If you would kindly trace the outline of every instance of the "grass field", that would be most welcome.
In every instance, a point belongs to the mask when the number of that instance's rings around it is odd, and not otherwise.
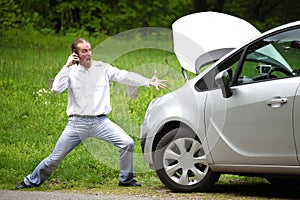
[[[65,63],[70,51],[68,46],[77,36],[49,36],[26,30],[28,31],[10,31],[4,35],[4,39],[0,47],[2,53],[0,59],[0,83],[1,97],[0,106],[1,110],[0,119],[1,134],[0,139],[0,151],[1,159],[0,166],[0,188],[12,188],[34,169],[39,162],[50,154],[67,121],[67,117],[65,111],[67,103],[67,92],[54,96],[48,89],[48,78],[53,78]],[[139,127],[143,120],[144,114],[148,104],[155,97],[171,91],[182,84],[183,80],[178,72],[166,66],[166,62],[178,64],[172,53],[147,49],[139,51],[135,51],[122,56],[114,61],[114,65],[120,68],[136,71],[150,78],[156,69],[160,77],[168,79],[170,88],[165,91],[158,91],[153,88],[139,88],[138,99],[132,99],[126,96],[126,86],[114,83],[111,88],[113,112],[108,116],[118,124],[134,138],[136,155],[135,162],[137,174],[152,177],[154,173],[149,170],[147,165],[143,162],[139,142]],[[56,170],[50,180],[41,187],[49,187],[53,185],[58,188],[75,187],[93,187],[98,184],[103,184],[112,180],[117,182],[118,172],[118,154],[116,149],[105,143],[88,139],[66,157]],[[105,37],[100,38],[88,38],[93,47],[99,44]]]
[[[64,64],[70,52],[69,45],[75,39],[77,35],[57,36],[44,35],[30,30],[17,31],[10,30],[2,36],[0,63],[0,112],[0,189],[14,189],[15,185],[19,182],[35,168],[40,161],[50,154],[57,140],[64,128],[68,120],[65,111],[67,103],[67,93],[53,95],[48,88],[48,78],[53,78]],[[105,143],[89,139],[81,144],[64,159],[50,178],[36,190],[65,190],[98,191],[121,194],[126,193],[136,194],[140,193],[149,194],[169,194],[163,185],[142,159],[139,137],[139,131],[148,103],[154,98],[176,89],[184,83],[180,73],[180,68],[176,58],[173,53],[152,49],[146,49],[131,52],[116,59],[112,64],[120,68],[134,71],[150,78],[156,69],[160,78],[168,80],[169,89],[158,91],[154,88],[139,88],[137,99],[129,98],[126,94],[127,87],[114,83],[111,88],[113,112],[108,116],[123,128],[135,141],[135,158],[134,162],[137,179],[147,186],[137,190],[116,189],[118,181],[118,150]],[[253,184],[268,186],[267,182],[263,179],[226,175],[222,175],[217,185],[226,186],[226,185]],[[87,38],[94,47],[107,37],[103,36],[98,38]],[[225,192],[221,188],[220,193]]]

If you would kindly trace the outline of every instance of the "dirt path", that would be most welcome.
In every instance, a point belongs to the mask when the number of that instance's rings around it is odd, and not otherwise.
[[[129,190],[116,191],[117,194],[109,193],[103,193],[102,190],[96,191],[88,191],[80,192],[75,190],[59,191],[45,191],[23,190],[0,190],[0,200],[72,200],[113,200],[117,199],[126,200],[174,200],[172,199],[181,200],[215,199],[225,199],[264,200],[283,200],[300,199],[300,186],[273,186],[270,184],[253,184],[239,183],[241,184],[220,185],[216,185],[210,192],[198,193],[173,193],[166,189],[162,188],[150,188],[145,187],[145,190],[138,190],[133,193]]]
[[[162,198],[160,198],[132,196],[108,195],[100,194],[85,194],[74,192],[64,192],[56,191],[52,192],[36,191],[30,191],[10,190],[0,190],[0,200],[31,200],[35,199],[36,200],[113,200],[117,199],[128,200],[157,200]]]

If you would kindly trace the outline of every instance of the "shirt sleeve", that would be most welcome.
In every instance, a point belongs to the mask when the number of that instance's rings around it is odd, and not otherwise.
[[[56,76],[54,79],[51,91],[53,91],[55,93],[60,93],[64,91],[68,86],[69,78],[70,68],[64,66]]]
[[[143,76],[137,73],[133,72],[129,72],[125,70],[121,70],[117,68],[110,65],[109,65],[107,70],[107,74],[108,74],[110,80],[116,81],[123,84],[134,86],[145,86],[149,87],[150,79]]]

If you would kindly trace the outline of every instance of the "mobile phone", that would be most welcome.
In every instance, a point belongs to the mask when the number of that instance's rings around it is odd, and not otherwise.
[[[79,61],[75,61],[76,65],[79,65]],[[73,53],[77,54],[77,57],[78,55],[77,51],[73,51]],[[78,58],[79,58],[79,57],[78,56]]]

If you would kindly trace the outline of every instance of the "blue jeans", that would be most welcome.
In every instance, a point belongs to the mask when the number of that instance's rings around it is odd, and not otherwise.
[[[92,137],[100,139],[108,142],[119,148],[119,154],[120,173],[119,177],[120,181],[124,183],[132,181],[133,177],[133,156],[134,142],[132,138],[128,135],[117,125],[111,121],[105,116],[100,116],[102,117],[95,118],[73,117],[69,118],[68,124],[60,137],[57,142],[53,152],[38,165],[33,172],[24,179],[25,184],[29,186],[37,186],[43,183],[53,172],[59,164],[64,157],[83,141],[88,137]]]

